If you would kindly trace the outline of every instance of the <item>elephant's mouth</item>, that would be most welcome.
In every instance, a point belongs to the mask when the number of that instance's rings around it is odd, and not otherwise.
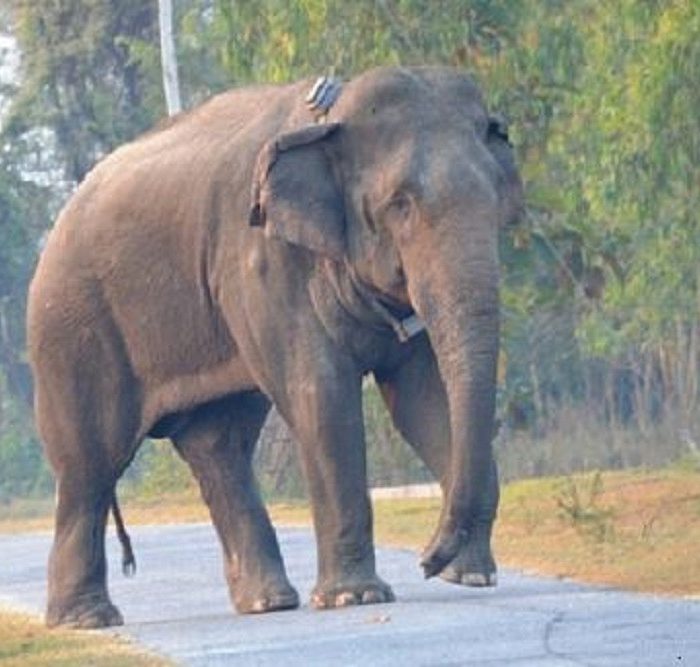
[[[426,329],[424,322],[420,319],[410,304],[404,303],[361,280],[349,264],[343,270],[339,270],[336,262],[327,264],[327,272],[339,303],[353,318],[378,331],[385,332],[392,332],[401,343],[406,342]]]

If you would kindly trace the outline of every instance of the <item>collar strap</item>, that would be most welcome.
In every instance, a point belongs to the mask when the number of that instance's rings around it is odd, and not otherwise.
[[[425,323],[412,311],[409,315],[402,317],[394,315],[375,290],[371,289],[360,281],[349,266],[351,282],[356,291],[362,299],[378,317],[394,331],[399,341],[403,344],[426,329]]]
[[[405,343],[413,337],[426,330],[426,324],[413,312],[412,314],[400,321],[395,325],[393,325],[400,342]]]
[[[363,286],[363,297],[373,311],[393,329],[398,339],[401,343],[405,343],[413,337],[425,330],[425,323],[413,312],[403,318],[396,317],[383,302]]]

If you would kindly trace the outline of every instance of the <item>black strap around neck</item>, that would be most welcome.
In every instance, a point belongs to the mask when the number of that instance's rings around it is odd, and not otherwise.
[[[384,325],[392,329],[400,342],[404,343],[425,330],[425,324],[412,309],[408,314],[399,315],[392,312],[392,308],[378,291],[369,286],[360,279],[350,265],[346,263],[346,268],[351,286],[359,298]],[[339,294],[342,302],[344,298]],[[340,291],[337,284],[336,289]]]

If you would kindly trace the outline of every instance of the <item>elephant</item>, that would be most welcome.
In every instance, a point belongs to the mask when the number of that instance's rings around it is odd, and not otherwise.
[[[236,88],[168,120],[102,159],[85,178],[60,213],[45,243],[28,293],[28,355],[35,383],[35,419],[56,483],[55,532],[48,565],[47,624],[97,628],[124,622],[107,591],[105,533],[110,506],[117,510],[115,486],[146,437],[169,438],[197,480],[222,546],[224,573],[235,609],[242,614],[297,608],[300,597],[287,578],[277,538],[258,490],[251,461],[261,427],[273,403],[297,440],[311,502],[319,566],[310,604],[318,609],[393,601],[393,589],[376,574],[361,398],[364,376],[374,376],[395,425],[443,486],[443,503],[438,525],[420,560],[425,574],[468,585],[495,585],[496,567],[489,544],[500,493],[492,446],[499,337],[499,227],[517,219],[522,207],[522,185],[503,121],[489,114],[477,84],[461,70],[441,66],[393,67],[371,69],[341,84],[333,79]]]

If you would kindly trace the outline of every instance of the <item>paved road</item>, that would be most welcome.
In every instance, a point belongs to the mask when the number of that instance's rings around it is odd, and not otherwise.
[[[700,601],[661,599],[504,571],[499,587],[490,590],[464,589],[433,580],[423,582],[414,553],[398,550],[379,550],[379,571],[393,584],[399,603],[322,612],[303,607],[299,610],[258,616],[237,616],[231,612],[221,570],[218,548],[212,529],[207,525],[132,528],[139,568],[136,578],[124,579],[118,571],[119,551],[115,539],[109,538],[108,547],[113,570],[112,593],[128,623],[118,631],[176,659],[180,663],[197,667],[232,665],[283,667],[329,665],[456,667],[460,665],[574,666],[700,665]],[[44,607],[45,562],[49,546],[49,535],[0,536],[0,601],[36,611]],[[307,530],[281,530],[281,541],[290,576],[307,600],[315,570],[312,541]]]

